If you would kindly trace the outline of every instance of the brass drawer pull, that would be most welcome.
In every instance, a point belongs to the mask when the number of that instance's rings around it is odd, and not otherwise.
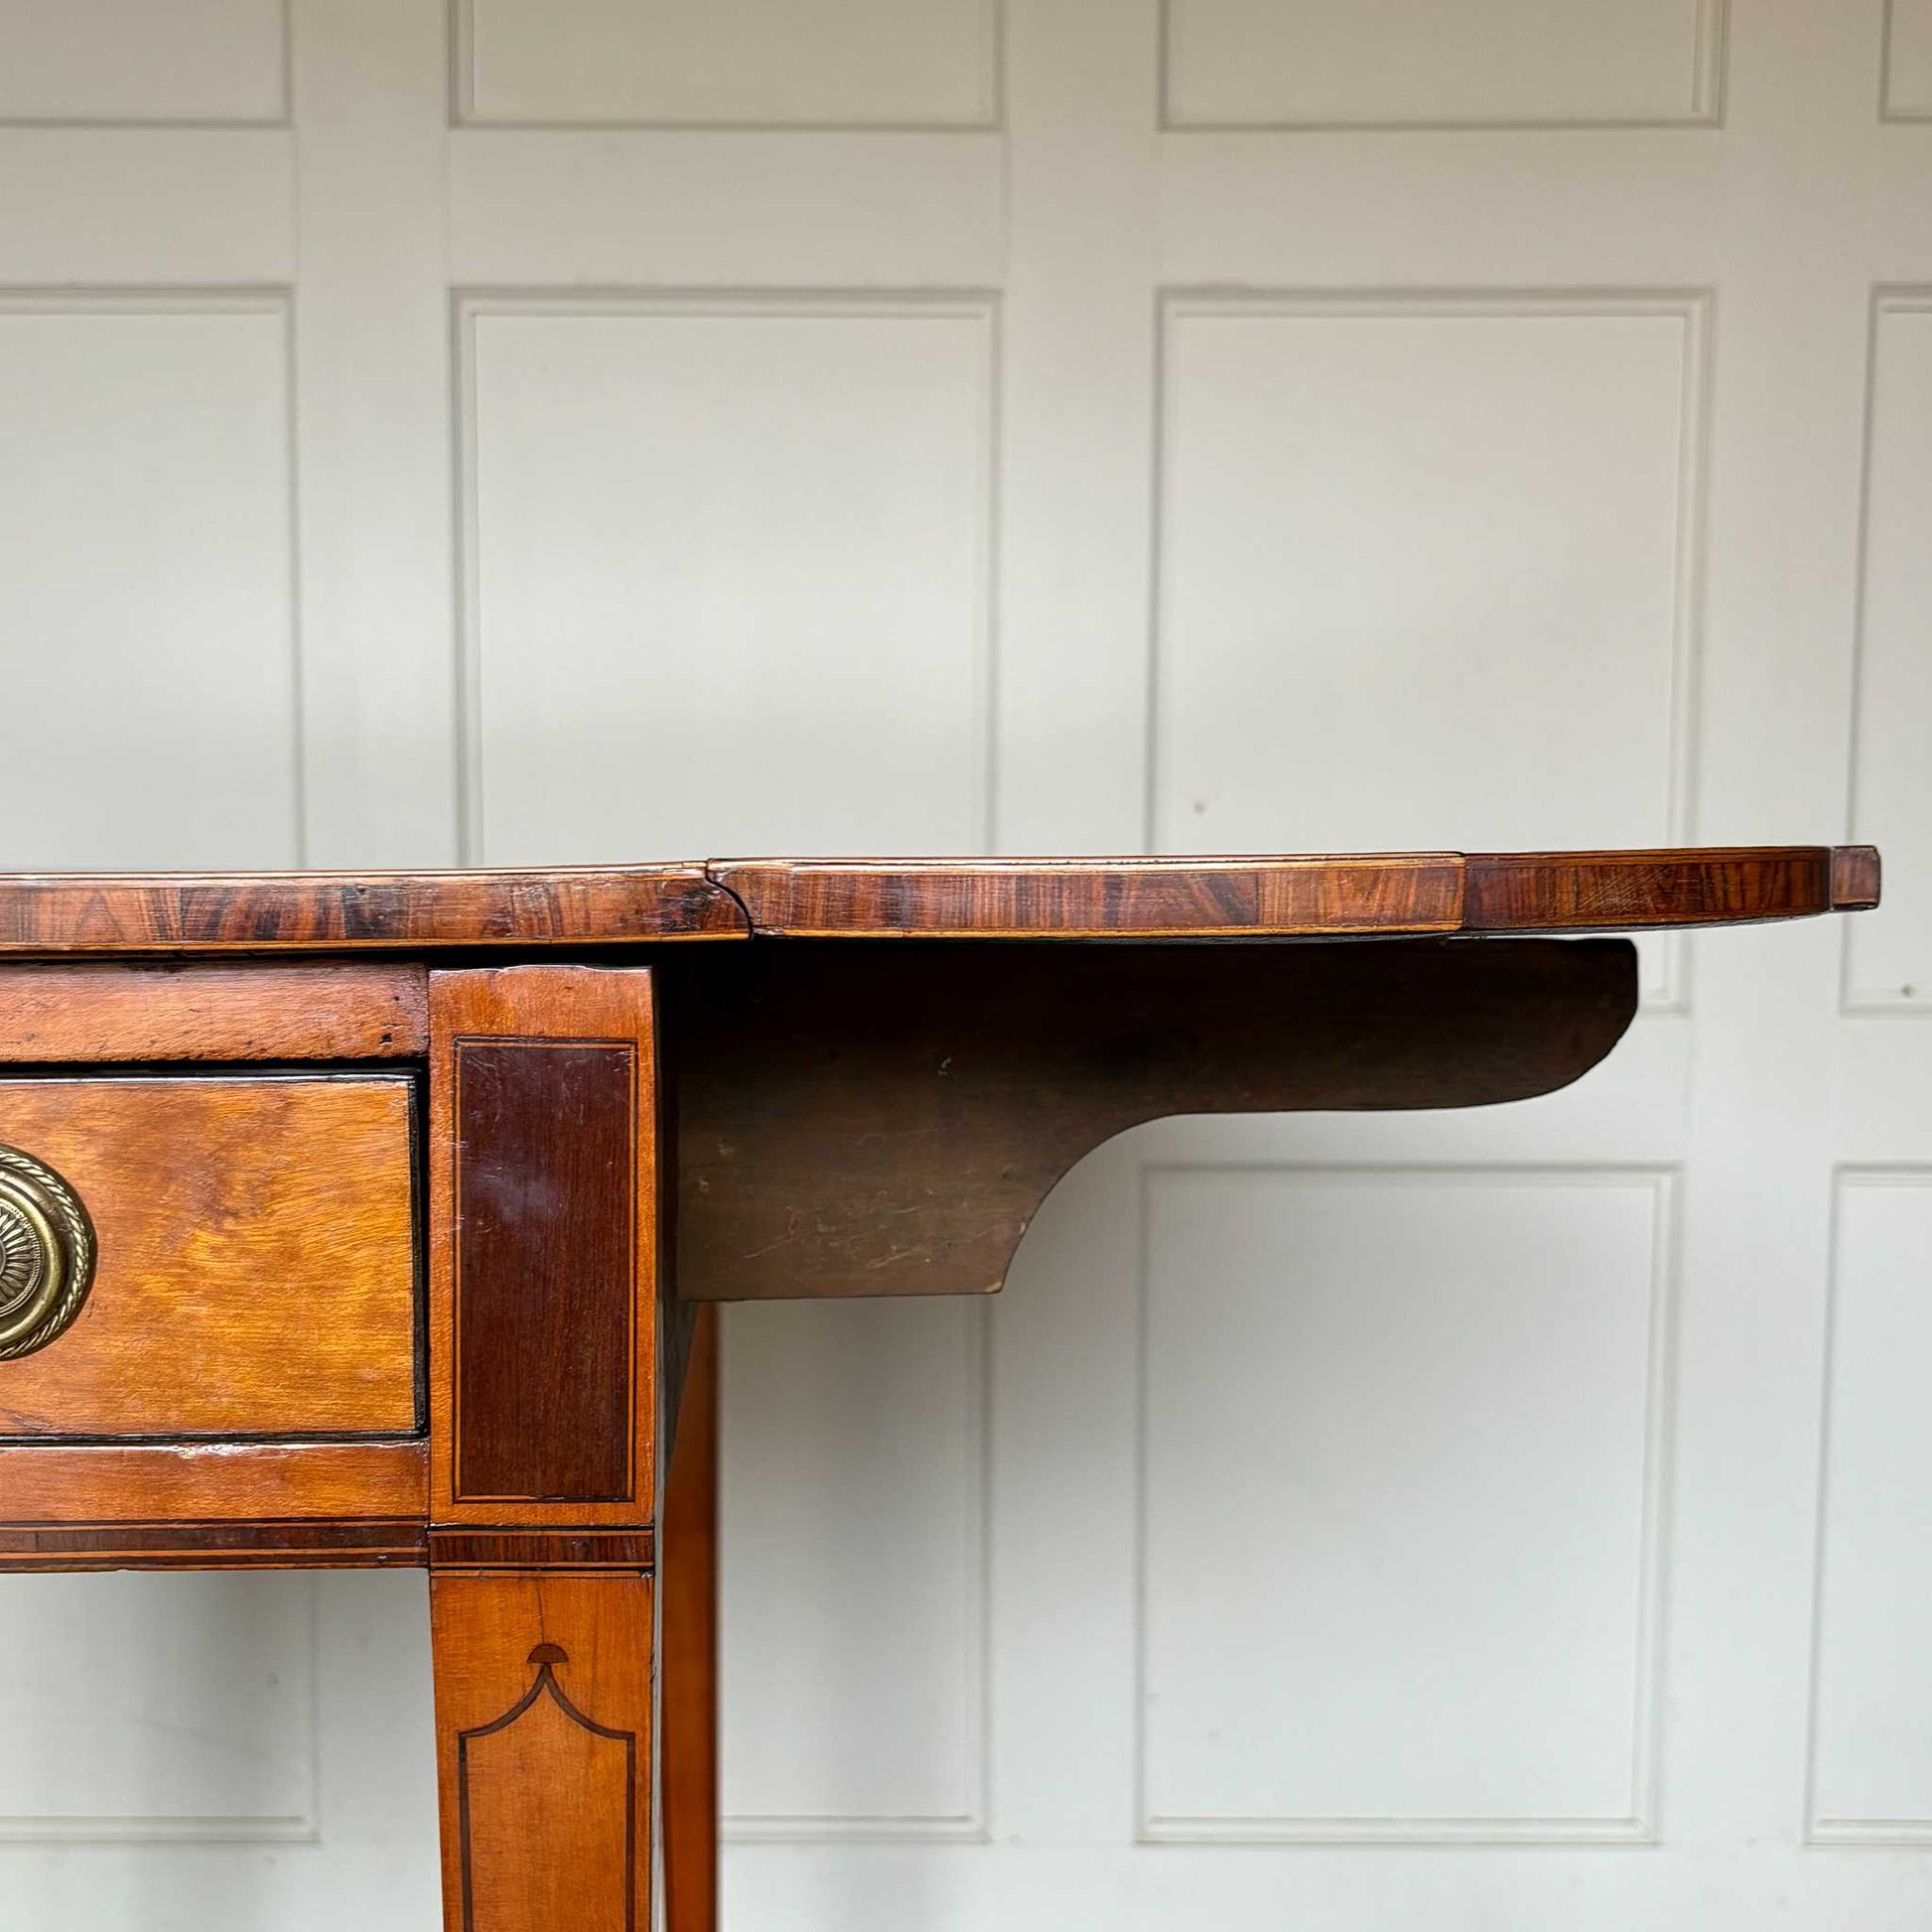
[[[79,1199],[59,1173],[22,1151],[0,1144],[0,1362],[20,1358],[43,1348],[72,1323],[83,1306],[93,1279],[96,1249],[93,1227]]]

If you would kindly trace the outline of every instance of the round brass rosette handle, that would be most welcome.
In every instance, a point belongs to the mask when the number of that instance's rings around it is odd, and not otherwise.
[[[31,1354],[58,1337],[78,1316],[92,1282],[97,1251],[93,1227],[78,1197],[60,1174],[25,1152],[0,1144],[0,1363]]]

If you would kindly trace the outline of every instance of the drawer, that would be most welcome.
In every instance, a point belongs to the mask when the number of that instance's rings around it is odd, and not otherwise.
[[[32,1277],[39,1224],[60,1223],[64,1183],[92,1226],[92,1284],[71,1322],[32,1351],[0,1362],[0,1439],[395,1435],[419,1427],[413,1077],[403,1072],[84,1073],[0,1078],[0,1143],[36,1165],[0,1162],[0,1236],[12,1240],[12,1260],[0,1255],[0,1312]]]

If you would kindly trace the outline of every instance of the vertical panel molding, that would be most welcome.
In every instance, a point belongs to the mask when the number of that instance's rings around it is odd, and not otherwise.
[[[1656,1769],[1659,1752],[1659,1692],[1666,1550],[1664,1528],[1668,1491],[1677,1224],[1675,1169],[1654,1166],[1408,1165],[1373,1166],[1168,1162],[1142,1168],[1141,1409],[1137,1432],[1139,1568],[1137,1578],[1136,1835],[1139,1842],[1225,1846],[1245,1844],[1522,1845],[1651,1844],[1657,1840]],[[1634,1564],[1627,1632],[1600,1628],[1598,1657],[1606,1682],[1613,1680],[1628,1655],[1627,1779],[1623,1804],[1598,1807],[1552,1793],[1553,1803],[1515,1807],[1474,1803],[1438,1808],[1384,1802],[1362,1803],[1360,1782],[1350,1786],[1344,1802],[1319,1806],[1210,1802],[1157,1810],[1153,1773],[1159,1737],[1155,1728],[1157,1696],[1172,1737],[1175,1695],[1185,1698],[1185,1688],[1154,1681],[1154,1426],[1155,1395],[1161,1374],[1185,1379],[1192,1371],[1175,1344],[1179,1314],[1171,1309],[1158,1335],[1154,1278],[1156,1197],[1162,1183],[1192,1184],[1201,1180],[1360,1191],[1359,1225],[1364,1231],[1388,1215],[1390,1202],[1376,1215],[1372,1196],[1408,1193],[1418,1204],[1444,1189],[1462,1194],[1471,1189],[1607,1190],[1647,1196],[1646,1222],[1623,1228],[1619,1240],[1643,1275],[1629,1282],[1633,1304],[1613,1341],[1627,1356],[1628,1384],[1558,1392],[1555,1383],[1535,1388],[1518,1379],[1510,1406],[1521,1405],[1531,1427],[1555,1428],[1563,1406],[1574,1401],[1585,1412],[1593,1401],[1599,1422],[1613,1411],[1617,1428],[1630,1427],[1616,1445],[1627,1456],[1615,1511],[1630,1511],[1635,1550],[1606,1543],[1595,1555],[1613,1566]],[[1306,1515],[1318,1532],[1323,1510],[1343,1507],[1345,1471],[1337,1470],[1310,1487],[1295,1463],[1278,1460],[1282,1449],[1258,1442],[1256,1466],[1287,1518]],[[1421,1321],[1391,1320],[1386,1307],[1379,1323],[1394,1376],[1391,1391],[1420,1386],[1403,1378],[1418,1375],[1433,1388],[1440,1373],[1455,1366]],[[1317,1292],[1310,1301],[1308,1346],[1330,1351],[1329,1373],[1345,1369],[1349,1330],[1332,1296],[1325,1304]],[[1376,1466],[1400,1488],[1405,1456],[1433,1442],[1423,1416],[1420,1436],[1375,1435]],[[1436,1244],[1444,1279],[1431,1284],[1432,1296],[1453,1288],[1459,1265],[1465,1286],[1474,1263]],[[1222,1604],[1233,1615],[1243,1582],[1252,1589],[1251,1556],[1227,1557],[1234,1594]],[[1261,1383],[1253,1379],[1224,1391],[1224,1401],[1254,1400]],[[1217,1728],[1212,1732],[1214,1753],[1239,1753],[1242,1741]],[[1581,1338],[1564,1337],[1566,1345],[1601,1349],[1606,1333],[1599,1326]],[[1445,1721],[1441,1710],[1414,1712],[1410,1720],[1425,1732]],[[1293,1407],[1296,1394],[1274,1376],[1268,1399]],[[1484,1433],[1479,1429],[1467,1438],[1478,1474],[1482,1466]],[[1484,1293],[1496,1289],[1498,1253],[1488,1253]],[[1386,1278],[1357,1282],[1355,1292],[1390,1293]],[[1493,1662],[1513,1654],[1501,1641],[1477,1649]],[[1578,1738],[1591,1735],[1594,1722],[1571,1712]],[[1514,1338],[1520,1352],[1538,1339],[1519,1322]],[[1273,1363],[1281,1351],[1250,1345],[1250,1357]],[[1321,1775],[1347,1780],[1357,1774],[1327,1764]],[[1355,1564],[1373,1563],[1373,1543],[1355,1551]],[[1311,1718],[1313,1735],[1321,1736],[1330,1712]],[[1513,1695],[1530,1695],[1534,1677],[1512,1683]],[[1589,1499],[1565,1496],[1561,1508],[1582,1510]],[[1361,1266],[1355,1233],[1349,1236],[1351,1265]],[[1585,1291],[1572,1310],[1600,1306]],[[1453,1231],[1456,1225],[1452,1200],[1442,1225]],[[1606,1758],[1588,1775],[1600,1782],[1610,1763]],[[1261,1701],[1267,1688],[1251,1684],[1247,1695]],[[1377,1790],[1390,1788],[1384,1772],[1371,1781]],[[1548,1258],[1539,1255],[1528,1267],[1548,1268]],[[1552,1284],[1553,1292],[1579,1295],[1579,1290]],[[1520,1263],[1515,1276],[1519,1292],[1526,1280]],[[1294,1256],[1282,1254],[1284,1272],[1293,1268]],[[1344,1602],[1328,1615],[1353,1614]],[[1449,1643],[1447,1633],[1435,1633],[1431,1643]],[[1236,1471],[1225,1469],[1221,1480],[1235,1482]],[[1302,1219],[1321,1225],[1305,1207]],[[1520,1494],[1505,1508],[1525,1506]],[[1555,1768],[1546,1762],[1541,1776],[1551,1777]],[[1497,1453],[1497,1441],[1491,1437],[1487,1453]],[[1308,1426],[1323,1426],[1317,1413]],[[1398,1699],[1387,1710],[1406,1709]],[[1519,1298],[1519,1312],[1532,1306]],[[1481,1776],[1464,1766],[1463,1776]]]
[[[319,1699],[321,1671],[320,1575],[283,1583],[234,1575],[101,1579],[77,1575],[42,1581],[51,1597],[40,1606],[54,1643],[38,1642],[21,1668],[70,1686],[83,1673],[91,1679],[88,1696],[101,1708],[125,1714],[108,1729],[98,1717],[24,1756],[20,1768],[29,1787],[71,1776],[71,1763],[115,1764],[116,1778],[182,1807],[174,1810],[103,1806],[94,1812],[0,1809],[0,1849],[321,1845]],[[226,1774],[252,1809],[192,1809],[185,1802],[210,1771]],[[162,1772],[141,1747],[156,1731],[196,1742],[195,1762],[178,1752]],[[36,1703],[16,1704],[8,1688],[0,1688],[11,1735],[33,1727]],[[157,1666],[165,1704],[140,1710],[139,1677]],[[110,1666],[88,1651],[105,1636],[117,1654]],[[246,1725],[251,1705],[274,1725]]]
[[[460,289],[454,297],[462,608],[464,853],[469,863],[587,858],[585,825],[648,822],[663,849],[958,851],[989,843],[994,759],[999,300],[986,292]],[[541,774],[522,751],[534,720],[576,746],[570,766]],[[756,581],[724,563],[748,545],[761,558]],[[831,701],[847,686],[867,690],[864,707]]]
[[[1663,844],[1694,839],[1713,296],[1701,288],[1281,289],[1171,287],[1161,291],[1156,402],[1156,565],[1144,841],[1147,851],[1252,850],[1286,815],[1313,845],[1522,847],[1562,820],[1566,844],[1613,845],[1639,827]],[[1689,1004],[1687,949],[1679,936],[1645,943],[1645,1007],[1680,1012]],[[1324,729],[1285,765],[1259,720],[1319,714]],[[1538,747],[1559,735],[1567,745],[1566,784],[1553,794]],[[1503,587],[1532,582],[1561,628]],[[1479,785],[1467,777],[1477,744],[1486,765]],[[1273,440],[1252,431],[1257,416],[1280,426]],[[1467,423],[1487,418],[1494,433],[1471,439]]]
[[[1932,1847],[1932,1749],[1925,1744],[1932,1716],[1932,1681],[1919,1628],[1928,1573],[1922,1532],[1928,1493],[1921,1457],[1923,1426],[1922,1366],[1932,1334],[1924,1289],[1932,1213],[1932,1164],[1844,1165],[1834,1174],[1810,1663],[1810,1719],[1805,1764],[1804,1841],[1817,1846]]]
[[[1879,119],[1897,123],[1932,121],[1932,0],[1885,0],[1879,106]]]
[[[1932,693],[1932,667],[1924,647],[1924,613],[1932,585],[1932,560],[1924,537],[1932,513],[1932,285],[1876,289],[1871,296],[1864,402],[1854,717],[1848,756],[1850,823],[1883,831],[1890,873],[1884,904],[1868,918],[1844,922],[1841,1005],[1846,1014],[1932,1014],[1932,893],[1926,864],[1932,845],[1923,830],[1932,809],[1932,775],[1924,757],[1922,722]]]
[[[300,866],[299,625],[294,603],[296,464],[288,421],[294,322],[285,287],[156,287],[0,290],[0,443],[15,474],[33,479],[0,527],[0,574],[10,634],[34,641],[9,657],[9,697],[19,713],[85,717],[95,778],[85,787],[67,783],[72,748],[62,733],[16,733],[0,774],[0,851],[8,865],[54,870]],[[222,756],[208,757],[210,721],[218,715]]]
[[[802,1779],[797,1808],[743,1807],[722,1816],[721,1839],[737,1845],[933,1844],[985,1843],[990,1839],[991,1449],[990,1301],[950,1298],[943,1303],[797,1305],[761,1310],[735,1334],[733,1375],[750,1380],[757,1397],[738,1416],[769,1418],[772,1434],[733,1431],[738,1460],[732,1481],[743,1584],[733,1645],[753,1692],[770,1689],[778,1629],[789,1631],[791,1667],[802,1658],[824,1682],[845,1683],[868,1651],[875,1658],[869,1691],[851,1699],[852,1724],[883,1725],[893,1705],[875,1688],[882,1677],[898,1700],[957,1698],[959,1803],[950,1809],[928,1801],[874,1808],[827,1799]],[[878,1470],[829,1469],[817,1457],[793,1450],[818,1485],[833,1481],[861,1510],[842,1531],[813,1538],[841,1592],[867,1587],[857,1581],[887,1559],[888,1537],[914,1575],[933,1562],[929,1549],[913,1546],[914,1519],[896,1515],[909,1500],[897,1487],[945,1421],[919,1377],[941,1366],[956,1376],[959,1456],[946,1472],[959,1482],[957,1650],[925,1680],[906,1671],[904,1649],[921,1641],[920,1591],[896,1579],[866,1588],[872,1618],[888,1605],[897,1641],[884,1650],[847,1631],[840,1649],[827,1648],[826,1591],[786,1592],[784,1568],[758,1572],[744,1558],[770,1547],[769,1447],[789,1434],[821,1444],[834,1435],[877,1442]],[[797,1738],[798,1714],[765,1713],[773,1759],[797,1767],[814,1756]],[[826,1358],[836,1353],[860,1364],[859,1377],[877,1395],[877,1411],[824,1386]],[[918,1442],[904,1436],[908,1385],[927,1406]],[[770,1377],[776,1361],[797,1362],[796,1381],[780,1391]],[[938,1536],[946,1525],[936,1510],[916,1518],[916,1531]],[[813,1412],[836,1400],[845,1418],[836,1432]],[[844,1771],[821,1728],[819,1752],[829,1770]],[[894,1327],[928,1334],[928,1343],[889,1339]],[[919,1766],[901,1763],[899,1777],[916,1777]],[[756,1605],[778,1602],[783,1610],[763,1615]],[[777,1315],[777,1333],[755,1334]],[[870,1333],[875,1354],[854,1343]],[[908,1360],[911,1345],[929,1360]],[[928,1598],[925,1609],[951,1607]],[[769,1760],[757,1770],[770,1780]]]

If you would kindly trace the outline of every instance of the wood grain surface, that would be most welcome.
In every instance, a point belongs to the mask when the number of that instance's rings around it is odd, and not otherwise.
[[[1369,946],[979,946],[919,941],[863,949],[803,940],[666,967],[662,1021],[677,1121],[676,1294],[696,1301],[994,1291],[1046,1190],[1087,1151],[1135,1123],[1181,1113],[1471,1106],[1529,1097],[1574,1080],[1610,1050],[1635,1011],[1635,951],[1627,940],[1470,942],[1410,939]]]
[[[17,875],[0,879],[0,953],[315,951],[743,937],[741,910],[693,865],[530,871],[230,875]]]
[[[435,1521],[490,1527],[640,1524],[650,1521],[654,1433],[653,1322],[657,1276],[654,1025],[650,969],[523,965],[433,973],[431,981],[430,1232],[431,1430]]]
[[[649,1527],[626,1530],[522,1527],[496,1530],[438,1528],[429,1535],[431,1561],[440,1574],[457,1571],[484,1573],[507,1571],[528,1574],[551,1570],[580,1574],[607,1572],[637,1574],[651,1570],[655,1560],[655,1534]]]
[[[1067,860],[899,860],[713,862],[709,874],[744,903],[754,932],[775,936],[1080,937],[1182,937],[1616,929],[1623,925],[1692,925],[1792,917],[1876,903],[1878,860],[1870,848],[1775,847],[1733,850],[1506,855],[1417,854]],[[1831,886],[1834,871],[1863,885],[1863,893],[1839,899]]]
[[[306,963],[263,961],[245,965],[211,963],[0,965],[0,1062],[150,1062],[184,1060],[336,1060],[421,1056],[427,1044],[427,970],[419,964]]]
[[[1871,847],[1771,849],[1711,850],[1692,855],[1642,853],[1472,855],[1467,858],[1463,924],[1469,930],[1609,929],[1730,923],[1804,916],[1837,909],[1863,909],[1878,902],[1877,855]]]
[[[649,1578],[447,1575],[432,1571],[431,1604],[446,1932],[646,1932],[650,1924],[652,1711],[652,1585]]]
[[[668,1932],[717,1932],[719,1907],[719,1468],[720,1447],[718,1310],[697,1308],[664,1496],[660,1582],[660,1810]]]
[[[1879,903],[1881,895],[1881,866],[1878,851],[1871,846],[1849,846],[1833,849],[1830,883],[1832,902],[1835,909],[1856,910],[1871,909]]]
[[[61,1572],[139,1570],[419,1568],[427,1563],[425,1525],[419,1520],[231,1523],[173,1518],[149,1524],[120,1523],[70,1524],[56,1527],[0,1524],[0,1571]]]
[[[781,936],[1165,937],[1572,930],[1740,922],[1864,908],[1878,900],[1878,860],[1872,847],[1782,846],[1563,854],[1416,854],[1056,859],[721,860],[680,865],[504,872],[0,877],[0,954],[241,952],[574,945]]]
[[[227,1524],[426,1520],[428,1489],[427,1447],[421,1439],[379,1442],[271,1444],[210,1443],[187,1445],[0,1445],[0,1522],[16,1525],[192,1522]]]
[[[552,1497],[622,1502],[632,1495],[630,1363],[635,1284],[637,1052],[632,1041],[458,1040],[455,1044],[458,1238],[457,1493],[463,1499]]]
[[[52,1166],[79,1195],[94,1223],[99,1257],[91,1293],[74,1324],[41,1351],[0,1365],[0,1436],[102,1437],[394,1435],[417,1427],[415,1254],[412,1229],[411,1081],[406,1075],[249,1075],[0,1079],[0,1140]]]
[[[1343,859],[854,861],[755,862],[714,866],[713,877],[744,903],[755,932],[774,935],[1077,936],[1196,936],[1233,929],[1259,934],[1304,934],[1327,931],[1411,933],[1453,931],[1460,925],[1461,860],[1452,853]]]

